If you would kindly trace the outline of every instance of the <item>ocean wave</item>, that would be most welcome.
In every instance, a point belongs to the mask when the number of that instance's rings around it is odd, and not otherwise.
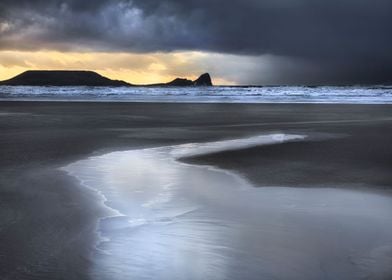
[[[145,102],[211,102],[246,103],[267,103],[271,102],[282,103],[348,103],[371,104],[388,104],[392,103],[392,86],[352,86],[338,87],[334,86],[308,87],[304,86],[240,87],[217,86],[213,87],[106,87],[87,87],[83,86],[75,87],[56,87],[50,86],[42,87],[20,86],[0,86],[0,100],[33,100],[82,101]]]

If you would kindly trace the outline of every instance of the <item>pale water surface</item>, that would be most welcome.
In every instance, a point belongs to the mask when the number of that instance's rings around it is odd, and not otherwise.
[[[243,103],[334,103],[361,104],[392,104],[392,86],[346,86],[342,87],[326,86],[315,87],[295,86],[255,87],[230,87],[226,86],[202,87],[85,87],[81,86],[77,87],[61,87],[49,86],[45,87],[35,86],[0,86],[0,100],[45,100],[68,101],[85,101],[140,102],[196,102]]]
[[[76,177],[86,186],[99,192],[108,210],[108,215],[99,221],[98,231],[102,239],[93,255],[92,275],[94,279],[316,279],[392,279],[392,199],[388,196],[374,193],[330,188],[298,188],[267,186],[256,188],[244,178],[231,172],[211,167],[186,164],[176,161],[179,157],[261,145],[278,144],[287,141],[306,141],[306,137],[298,135],[273,134],[240,139],[206,143],[196,143],[111,153],[82,160],[66,166],[63,170]]]

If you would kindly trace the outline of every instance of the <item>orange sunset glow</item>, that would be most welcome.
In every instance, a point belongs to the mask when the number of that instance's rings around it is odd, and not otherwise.
[[[0,51],[0,80],[5,80],[27,70],[37,70],[41,69],[52,70],[91,70],[113,79],[123,80],[130,83],[137,84],[145,84],[170,81],[177,77],[182,77],[192,79],[197,78],[201,73],[205,71],[204,64],[204,60],[208,59],[215,54],[199,52],[184,52],[143,54],[125,53],[95,52],[69,52],[47,51]],[[230,80],[224,79],[219,77],[215,77],[214,82],[217,84],[235,84],[235,82]]]

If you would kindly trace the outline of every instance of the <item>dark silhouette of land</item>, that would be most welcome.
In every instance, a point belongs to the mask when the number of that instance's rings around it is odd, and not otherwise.
[[[204,73],[197,79],[193,81],[188,79],[178,78],[177,78],[170,82],[166,83],[152,84],[147,86],[211,86],[213,85],[209,73]]]
[[[0,85],[31,86],[126,86],[131,85],[123,81],[116,80],[112,80],[92,71],[58,71],[41,70],[37,71],[27,71],[20,74],[6,81],[0,82]]]
[[[0,85],[21,86],[137,86],[120,80],[113,80],[92,71],[76,71],[54,70],[31,70],[22,73],[8,80],[2,81],[1,80]],[[211,76],[206,72],[194,81],[181,78],[177,78],[170,82],[147,85],[142,86],[212,86]]]

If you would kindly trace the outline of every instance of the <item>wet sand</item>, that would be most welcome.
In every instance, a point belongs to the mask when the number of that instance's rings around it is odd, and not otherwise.
[[[334,185],[321,188],[264,187],[256,188],[244,178],[232,172],[214,167],[180,163],[178,159],[184,156],[210,153],[216,151],[231,151],[243,147],[277,145],[290,142],[307,142],[307,137],[299,135],[271,134],[244,138],[203,143],[193,143],[110,153],[92,157],[72,163],[62,168],[88,188],[99,192],[109,213],[98,222],[97,232],[101,238],[92,260],[91,273],[94,279],[225,279],[296,279],[309,280],[326,278],[337,279],[386,279],[391,276],[392,232],[392,197],[373,191],[337,189]]]
[[[392,108],[387,105],[337,105],[199,104],[89,103],[0,102],[0,127],[2,133],[0,139],[0,165],[1,171],[0,190],[1,214],[0,231],[1,238],[0,275],[5,279],[86,279],[90,275],[91,265],[90,254],[97,238],[94,232],[97,218],[103,214],[95,193],[79,185],[78,181],[57,169],[87,156],[104,154],[113,151],[163,146],[194,142],[205,142],[244,137],[266,133],[278,132],[309,135],[311,141],[256,147],[234,151],[215,153],[185,160],[215,166],[240,173],[251,180],[254,186],[275,186],[318,187],[333,185],[338,188],[390,190],[392,178],[390,174],[392,153]]]

